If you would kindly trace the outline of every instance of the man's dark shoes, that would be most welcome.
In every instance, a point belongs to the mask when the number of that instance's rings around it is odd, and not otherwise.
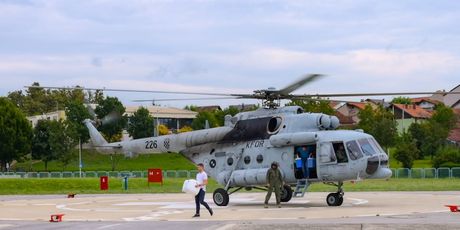
[[[193,217],[193,218],[200,217],[200,214],[195,214]]]
[[[213,216],[213,210],[211,208],[208,210],[211,216]]]

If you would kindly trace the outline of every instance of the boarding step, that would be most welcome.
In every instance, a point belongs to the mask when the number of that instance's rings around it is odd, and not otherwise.
[[[305,194],[310,184],[307,179],[306,179],[297,180],[297,182],[296,187],[293,193],[293,197],[298,198],[304,197]]]

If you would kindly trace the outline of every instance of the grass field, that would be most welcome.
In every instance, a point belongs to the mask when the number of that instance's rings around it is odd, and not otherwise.
[[[195,166],[185,158],[179,154],[175,153],[166,153],[162,154],[140,155],[133,158],[126,158],[122,155],[116,155],[114,158],[118,161],[115,168],[115,171],[141,171],[146,170],[149,168],[160,168],[164,170],[191,170],[195,169]],[[92,151],[86,150],[82,152],[83,170],[86,171],[112,171],[112,163],[109,155],[105,155]],[[75,156],[71,163],[67,167],[63,168],[62,164],[57,161],[52,161],[48,163],[48,171],[78,171],[78,155],[74,154]],[[13,169],[23,171],[45,171],[44,163],[40,161],[36,161],[32,163],[28,162],[17,163]]]
[[[160,168],[164,170],[191,170],[195,169],[194,165],[178,153],[167,153],[163,154],[141,155],[133,158],[126,158],[120,154],[115,157],[118,161],[115,168],[115,171],[139,171],[146,170],[149,168]],[[85,150],[82,155],[83,163],[83,171],[112,171],[112,163],[109,155],[103,155],[93,151]],[[35,161],[33,162],[27,162],[17,163],[12,170],[21,171],[45,171],[44,163],[40,161]],[[52,161],[48,163],[48,171],[78,171],[78,156],[74,154],[75,156],[72,162],[68,166],[64,168],[60,162]],[[421,160],[415,160],[413,168],[432,168],[431,160],[429,158]],[[390,153],[390,168],[401,168],[402,166],[399,162],[392,157]]]
[[[176,193],[181,192],[182,184],[185,178],[165,179],[163,187],[159,184],[151,184],[148,186],[145,178],[133,178],[129,179],[128,191],[122,190],[122,183],[121,179],[109,178],[109,191],[99,191],[99,179],[95,178],[52,179],[14,179],[4,178],[0,180],[0,195],[37,194],[66,194],[70,193],[85,194],[124,193]],[[346,183],[344,187],[344,191],[441,191],[460,191],[460,179],[391,179],[389,180],[368,180],[358,183]],[[317,192],[334,192],[334,187],[322,184],[313,184],[308,191]],[[220,186],[214,180],[210,180],[207,191],[211,192]]]

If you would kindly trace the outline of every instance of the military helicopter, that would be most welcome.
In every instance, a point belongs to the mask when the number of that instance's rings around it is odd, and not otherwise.
[[[304,76],[297,81],[279,90],[272,88],[256,91],[252,94],[230,94],[137,90],[58,87],[39,87],[54,89],[73,89],[130,92],[182,94],[214,96],[221,96],[215,99],[260,99],[263,103],[263,107],[254,111],[238,113],[234,116],[226,115],[225,126],[182,133],[159,136],[112,143],[108,143],[95,127],[95,122],[88,119],[83,122],[89,130],[91,141],[97,151],[108,154],[116,153],[131,156],[138,154],[151,154],[169,152],[177,152],[196,164],[203,163],[209,175],[214,178],[222,186],[213,192],[214,203],[219,206],[228,206],[230,195],[242,189],[266,189],[266,174],[272,162],[278,162],[285,184],[282,189],[281,202],[288,202],[294,197],[303,197],[310,185],[316,183],[323,183],[337,187],[336,192],[328,194],[326,201],[329,206],[340,206],[343,202],[344,192],[343,188],[344,182],[366,179],[383,179],[391,177],[392,173],[388,166],[388,156],[375,139],[361,130],[337,130],[340,124],[337,117],[319,113],[306,113],[300,106],[290,106],[280,107],[280,101],[285,99],[296,100],[323,100],[320,98],[364,96],[405,95],[434,94],[431,92],[330,94],[318,94],[312,95],[291,93],[306,84],[314,81],[323,76],[319,74],[310,74]],[[296,159],[300,148],[310,150],[308,174],[304,168],[300,169],[296,166]],[[434,92],[439,93],[446,94],[446,92]]]

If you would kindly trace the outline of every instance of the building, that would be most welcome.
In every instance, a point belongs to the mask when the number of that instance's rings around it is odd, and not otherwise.
[[[450,107],[454,109],[460,109],[460,94],[435,94],[431,96],[431,99],[439,101],[444,103],[445,105]],[[451,92],[460,93],[460,85],[458,85],[448,92]]]
[[[257,109],[258,107],[258,105],[254,104],[240,104],[238,105],[230,105],[229,108],[234,108],[241,112],[248,111],[252,111]]]
[[[422,122],[427,119],[431,118],[432,114],[432,111],[427,110],[418,105],[414,104],[392,104],[391,109],[394,115],[394,117],[397,122],[397,124],[398,132],[402,132],[407,131],[407,130],[412,123],[417,122]]]
[[[53,120],[57,121],[62,120],[66,120],[65,110],[59,110],[57,111],[51,112],[40,115],[31,116],[27,117],[32,127],[34,128],[37,124],[39,120]]]
[[[412,104],[415,104],[419,106],[424,109],[428,110],[433,111],[436,105],[437,105],[442,102],[433,99],[429,97],[419,97],[415,98],[412,98],[410,99]]]
[[[150,114],[155,120],[158,125],[163,125],[167,126],[170,130],[174,131],[179,129],[185,126],[190,126],[193,120],[197,115],[198,113],[193,111],[182,109],[172,107],[152,106],[148,106],[144,108],[147,108]],[[138,106],[126,106],[125,115],[132,116],[139,108]]]
[[[345,102],[347,103],[339,104],[341,106],[337,106],[335,107],[339,107],[335,110],[342,115],[336,116],[338,117],[341,122],[345,122],[349,123],[353,120],[353,124],[357,124],[359,122],[359,118],[358,115],[360,111],[365,109],[366,105],[371,105],[374,110],[378,106],[374,104],[369,102]],[[343,120],[340,119],[342,117]]]

